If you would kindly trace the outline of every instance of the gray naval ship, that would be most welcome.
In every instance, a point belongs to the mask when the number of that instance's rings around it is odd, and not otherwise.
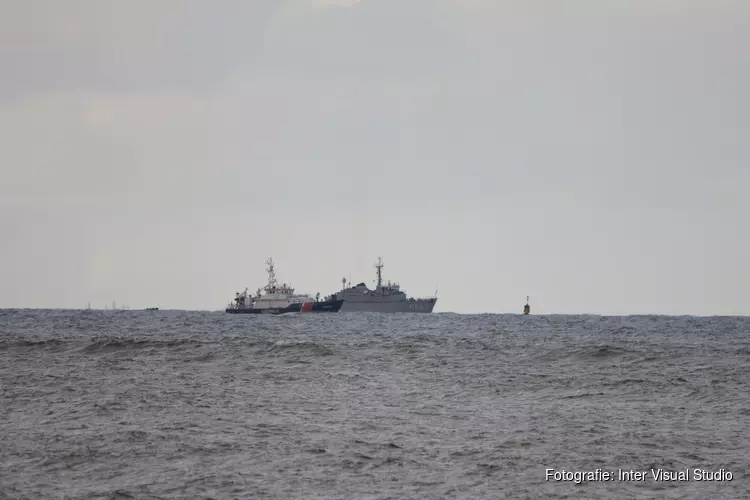
[[[415,299],[407,297],[406,293],[400,289],[399,285],[389,282],[383,285],[382,274],[383,263],[381,257],[375,266],[377,270],[377,285],[374,290],[370,290],[365,283],[360,283],[355,286],[347,285],[346,277],[342,279],[343,289],[331,297],[335,300],[344,300],[340,312],[371,312],[394,313],[400,312],[431,313],[437,301],[437,297]]]

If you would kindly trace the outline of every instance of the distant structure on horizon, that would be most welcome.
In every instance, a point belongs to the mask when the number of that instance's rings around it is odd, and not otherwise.
[[[117,305],[115,300],[113,300],[111,306],[111,310],[118,310]],[[128,304],[124,304],[119,310],[130,310],[131,308]],[[87,304],[84,310],[92,310],[91,303],[87,301]],[[102,310],[110,310],[110,307],[106,304],[105,303]]]

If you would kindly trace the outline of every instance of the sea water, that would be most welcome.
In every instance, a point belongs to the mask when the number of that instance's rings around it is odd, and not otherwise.
[[[175,311],[68,311],[0,310],[0,499],[156,499],[437,499],[570,498],[738,499],[750,497],[750,318],[636,317],[338,313],[265,316]],[[704,471],[711,480],[696,480],[695,470]]]

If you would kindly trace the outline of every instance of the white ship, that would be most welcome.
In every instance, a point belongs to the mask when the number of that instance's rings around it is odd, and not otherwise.
[[[278,285],[276,278],[273,260],[270,257],[267,261],[268,283],[262,290],[258,289],[255,296],[249,296],[247,288],[241,293],[237,293],[232,303],[227,306],[226,312],[233,314],[281,314],[293,312],[337,312],[344,301],[339,300],[327,300],[321,301],[306,294],[295,294],[295,289],[285,283]]]

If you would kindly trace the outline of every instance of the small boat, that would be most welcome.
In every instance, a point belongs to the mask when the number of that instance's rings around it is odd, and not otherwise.
[[[255,296],[248,296],[247,287],[243,293],[237,293],[232,303],[227,306],[225,312],[232,314],[272,314],[276,315],[294,312],[338,312],[343,304],[344,300],[337,300],[333,297],[329,297],[320,302],[318,293],[315,298],[304,294],[295,294],[295,289],[285,283],[278,285],[276,278],[273,260],[269,258],[267,262],[268,282],[264,290],[258,289]]]
[[[527,302],[524,307],[523,310],[523,314],[525,315],[529,315],[530,313],[529,297],[527,295]]]
[[[157,307],[150,307],[152,308],[147,308],[144,310],[149,311],[157,311],[160,309]]]

